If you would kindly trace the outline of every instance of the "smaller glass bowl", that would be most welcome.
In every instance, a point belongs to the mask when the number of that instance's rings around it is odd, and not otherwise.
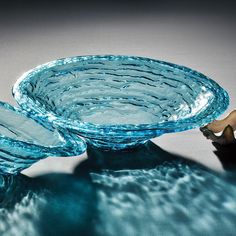
[[[22,170],[27,168],[39,160],[51,156],[74,156],[82,154],[86,149],[86,145],[82,139],[75,135],[69,133],[65,130],[62,131],[54,129],[46,120],[43,121],[43,125],[32,119],[35,115],[32,113],[28,113],[18,108],[16,108],[6,103],[0,102],[0,174],[16,174]]]
[[[65,128],[85,138],[87,142],[99,148],[117,150],[130,148],[144,143],[148,140],[166,133],[182,131],[199,127],[210,122],[226,110],[229,103],[228,93],[215,82],[202,74],[186,67],[170,63],[142,57],[108,55],[98,56],[81,56],[61,59],[41,65],[21,76],[13,88],[13,94],[17,102],[24,110],[37,112],[37,119],[42,121],[46,116],[55,126]]]

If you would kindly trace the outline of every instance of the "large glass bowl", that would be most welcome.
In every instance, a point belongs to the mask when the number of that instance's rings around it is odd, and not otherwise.
[[[33,111],[38,114],[37,119],[41,120],[45,118],[49,119],[54,125],[66,128],[79,135],[84,137],[86,141],[99,148],[117,150],[130,148],[143,143],[150,139],[166,133],[183,131],[201,126],[210,122],[226,110],[229,100],[227,93],[217,83],[200,73],[186,67],[166,62],[141,57],[108,55],[98,56],[82,56],[60,59],[39,66],[23,74],[13,87],[13,95],[20,106],[27,111]]]

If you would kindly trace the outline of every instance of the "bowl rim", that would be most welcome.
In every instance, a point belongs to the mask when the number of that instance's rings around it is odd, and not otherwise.
[[[137,56],[119,55],[114,55],[107,54],[103,55],[88,55],[68,57],[57,59],[40,65],[26,72],[17,80],[12,89],[12,93],[17,103],[25,110],[37,112],[38,119],[42,119],[42,117],[46,117],[50,121],[57,127],[61,127],[80,132],[92,133],[107,134],[107,129],[112,135],[118,132],[122,135],[122,132],[133,131],[131,132],[149,131],[152,133],[156,131],[166,133],[184,131],[202,126],[214,120],[226,110],[229,104],[229,95],[218,83],[201,73],[185,66],[150,58]],[[171,69],[177,69],[185,73],[190,74],[200,80],[218,95],[214,97],[214,102],[212,102],[211,107],[215,103],[219,108],[218,110],[214,110],[210,114],[205,110],[196,115],[175,121],[166,121],[148,124],[95,124],[78,120],[66,119],[48,110],[41,104],[33,100],[24,93],[24,86],[32,77],[41,72],[52,68],[56,66],[66,65],[66,64],[82,62],[88,60],[98,60],[96,59],[105,60],[137,60],[152,63],[157,63],[163,66],[169,67]],[[196,119],[201,115],[205,114],[203,119]]]
[[[4,108],[4,109],[12,111],[17,115],[23,116],[36,123],[45,129],[52,130],[56,131],[61,141],[58,145],[42,145],[21,140],[19,140],[0,134],[0,143],[7,146],[21,149],[29,152],[36,153],[43,157],[44,156],[70,156],[79,155],[86,151],[86,143],[82,139],[75,135],[70,133],[65,130],[61,130],[53,128],[48,122],[44,120],[44,125],[37,120],[33,118],[33,113],[29,113],[21,108],[15,107],[7,103],[0,101],[0,107]],[[0,149],[2,152],[1,146]],[[71,153],[68,152],[71,150]],[[78,148],[81,147],[81,149]]]

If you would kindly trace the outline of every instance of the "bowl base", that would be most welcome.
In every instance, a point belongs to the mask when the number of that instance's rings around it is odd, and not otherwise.
[[[134,149],[140,146],[145,144],[148,140],[142,141],[133,142],[129,143],[121,143],[109,142],[105,142],[101,140],[96,140],[86,139],[87,144],[95,148],[104,150],[105,151],[127,151],[131,149]]]

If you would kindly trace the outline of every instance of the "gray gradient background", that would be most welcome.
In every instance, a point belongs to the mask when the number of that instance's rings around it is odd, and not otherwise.
[[[236,49],[235,45],[236,39],[236,15],[235,4],[230,1],[219,2],[215,1],[167,1],[163,2],[153,1],[119,1],[119,3],[110,1],[84,2],[73,2],[69,1],[61,2],[48,2],[32,3],[24,1],[18,1],[14,3],[0,2],[0,100],[15,104],[11,94],[11,87],[19,76],[24,72],[42,63],[62,57],[93,54],[119,54],[145,56],[184,65],[197,70],[212,78],[228,91],[231,99],[231,104],[227,112],[235,107],[236,79],[235,75],[236,67]],[[215,149],[210,142],[203,137],[198,129],[174,134],[167,134],[154,140],[163,149],[196,161],[215,170],[222,171],[221,164],[213,152]],[[70,172],[82,159],[86,158],[86,154],[79,157],[67,158],[49,158],[39,162],[23,172],[28,175],[33,176],[48,172]]]

